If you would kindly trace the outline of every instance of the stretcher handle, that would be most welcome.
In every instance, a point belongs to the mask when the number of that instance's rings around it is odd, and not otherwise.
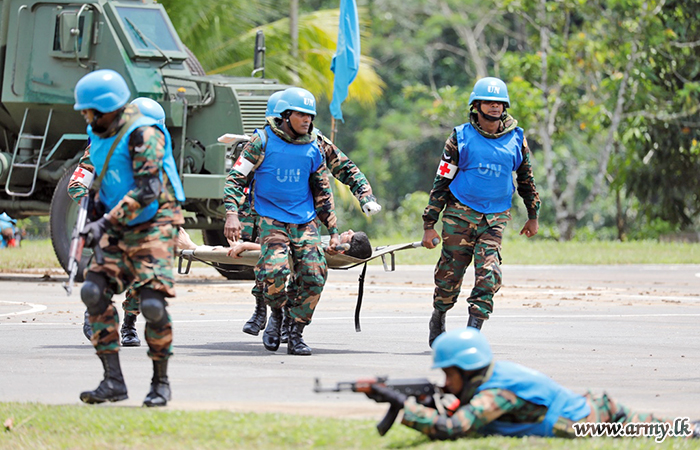
[[[410,245],[414,248],[422,247],[423,245],[422,241],[416,241],[418,242],[414,242]],[[440,241],[437,237],[432,240],[433,245],[436,246],[438,245]]]

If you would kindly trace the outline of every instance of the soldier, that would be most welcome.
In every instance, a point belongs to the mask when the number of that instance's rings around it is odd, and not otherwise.
[[[139,311],[139,302],[133,289],[129,288],[126,292],[125,299],[121,304],[124,311],[124,320],[120,330],[122,347],[137,347],[141,345],[135,325]],[[68,191],[69,196],[78,203],[82,197],[89,194],[89,187],[88,182],[94,180],[94,169],[87,158],[82,158],[69,182]],[[143,115],[154,119],[158,123],[165,126],[165,112],[160,104],[150,98],[140,97],[130,103],[136,106]],[[92,328],[89,321],[89,313],[86,309],[84,320],[83,331],[88,340],[92,335]],[[89,148],[85,151],[89,156]]]
[[[576,437],[575,429],[577,423],[616,423],[624,425],[631,423],[673,423],[669,420],[650,414],[637,413],[614,401],[606,394],[595,396],[590,391],[582,396],[563,387],[544,374],[512,362],[494,361],[488,341],[477,329],[468,327],[443,333],[435,341],[433,347],[433,368],[443,369],[445,376],[445,390],[457,398],[457,404],[441,412],[435,408],[418,404],[414,398],[409,398],[384,386],[373,385],[369,397],[379,402],[388,402],[397,407],[404,409],[402,423],[421,432],[433,439],[445,440],[466,437],[475,433],[511,436],[543,436]],[[687,423],[684,436],[700,437],[700,427]]]
[[[146,323],[145,338],[149,348],[148,355],[153,361],[153,374],[150,389],[144,400],[144,406],[165,406],[172,396],[167,375],[167,364],[172,352],[172,328],[165,298],[175,296],[172,262],[177,226],[184,222],[180,206],[184,196],[174,161],[169,133],[161,124],[141,114],[136,106],[126,104],[131,94],[125,81],[116,71],[98,70],[84,76],[76,85],[74,109],[80,111],[87,123],[91,146],[82,161],[88,160],[99,176],[91,188],[99,192],[99,204],[105,212],[104,216],[86,225],[83,232],[87,246],[94,247],[95,253],[81,290],[81,298],[87,307],[93,332],[91,340],[104,367],[104,379],[94,391],[81,392],[80,399],[87,404],[127,399],[127,391],[119,364],[118,315],[112,301],[113,295],[123,292],[129,286],[133,287]]]
[[[501,285],[500,253],[503,229],[511,218],[510,211],[514,187],[511,173],[517,172],[517,191],[524,201],[529,218],[520,232],[530,238],[538,233],[538,213],[540,202],[533,176],[529,149],[521,128],[517,127],[517,121],[505,111],[510,105],[506,84],[499,79],[488,77],[477,81],[470,96],[470,122],[456,127],[447,140],[423,217],[423,246],[434,249],[433,239],[439,238],[434,226],[443,211],[442,252],[435,269],[435,289],[433,297],[433,312],[429,324],[429,345],[445,328],[445,313],[453,307],[458,298],[466,269],[473,257],[475,262],[475,285],[468,299],[470,305],[468,325],[480,329],[493,310],[493,297]]]
[[[245,198],[244,190],[252,177],[254,183],[249,194],[252,209],[259,215],[261,254],[255,281],[262,286],[264,300],[271,309],[271,315],[263,336],[265,349],[275,351],[279,348],[283,306],[286,302],[285,284],[290,273],[288,257],[291,251],[295,276],[299,277],[301,288],[300,303],[289,309],[289,317],[292,321],[288,342],[288,353],[295,355],[311,355],[311,350],[302,339],[303,328],[310,323],[327,277],[327,265],[320,244],[320,235],[315,219],[317,215],[329,230],[330,236],[328,253],[334,254],[339,241],[332,195],[323,156],[318,144],[312,121],[316,114],[316,100],[309,91],[299,88],[291,88],[283,92],[274,110],[282,116],[266,126],[264,134],[254,134],[229,173],[224,190],[227,213],[224,234],[230,240],[237,241],[241,235],[241,226],[237,213]]]
[[[202,250],[215,249],[228,249],[227,255],[233,258],[240,258],[240,253],[247,251],[257,251],[261,250],[261,244],[242,240],[235,242],[230,247],[216,246],[197,246],[192,240],[187,232],[181,228],[178,233],[177,242],[178,249]],[[339,234],[339,244],[349,244],[349,249],[338,252],[346,255],[361,259],[369,258],[372,254],[372,248],[368,236],[363,232],[354,232],[352,229]],[[330,238],[329,236],[321,236],[322,243]]]
[[[381,207],[373,194],[370,184],[364,175],[351,159],[317,129],[313,131],[318,135],[317,143],[325,157],[326,164],[332,175],[344,184],[350,187],[352,193],[358,200],[364,213],[369,217],[381,211]],[[265,326],[266,318],[266,309],[260,286],[256,284],[252,291],[256,301],[256,307],[254,313],[242,329],[245,333],[257,336]],[[242,239],[253,241],[252,237],[258,234],[248,230],[253,228],[255,213],[251,211],[248,202],[244,206],[245,212],[239,212],[239,217],[246,218],[241,220],[243,228]],[[272,94],[268,100],[266,114],[267,122],[272,127],[275,123],[275,119],[281,119],[280,114],[273,111],[283,91],[279,91]],[[289,306],[285,306],[280,342],[286,344],[288,337],[288,324],[286,310]],[[292,281],[288,285],[290,299],[298,296],[296,283]],[[248,240],[246,236],[252,236]]]
[[[17,220],[12,218],[4,211],[0,216],[0,248],[13,247],[18,246],[16,238],[17,232],[16,224]]]

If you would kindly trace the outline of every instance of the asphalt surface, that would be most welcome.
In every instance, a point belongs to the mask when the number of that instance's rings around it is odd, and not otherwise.
[[[444,381],[440,371],[430,369],[431,355],[427,342],[427,324],[432,308],[432,266],[397,266],[396,272],[385,273],[381,266],[369,266],[361,317],[362,332],[355,332],[353,320],[359,270],[332,270],[313,322],[303,333],[314,354],[309,357],[287,355],[284,343],[276,353],[265,350],[260,339],[240,332],[252,312],[251,281],[227,281],[209,268],[198,265],[190,275],[178,276],[177,295],[169,309],[174,321],[174,355],[169,366],[173,397],[168,409],[223,409],[237,411],[266,411],[342,417],[380,417],[386,408],[357,393],[313,393],[314,378],[330,388],[335,382],[378,376],[401,378],[426,377],[437,383]],[[541,371],[576,392],[606,393],[635,410],[655,412],[666,416],[700,418],[700,265],[584,266],[505,266],[503,289],[496,295],[494,316],[483,326],[496,358],[515,361]],[[67,276],[58,271],[20,274],[0,273],[0,401],[38,402],[50,404],[80,404],[79,392],[97,387],[102,375],[101,365],[81,331],[83,311],[78,285],[70,298],[61,287]],[[145,343],[139,348],[122,348],[120,355],[130,398],[117,404],[138,407],[148,390],[152,370]],[[468,307],[463,299],[447,316],[448,330],[466,325]],[[465,279],[465,299],[473,282],[473,272],[470,268]],[[143,318],[136,323],[143,340]]]

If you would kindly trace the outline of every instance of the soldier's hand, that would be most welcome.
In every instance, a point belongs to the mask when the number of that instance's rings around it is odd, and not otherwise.
[[[224,228],[224,236],[229,240],[234,242],[240,240],[241,229],[241,225],[237,213],[228,212],[226,215],[226,220]]]
[[[87,223],[80,234],[85,240],[85,246],[93,248],[99,245],[99,243],[103,235],[107,228],[111,225],[106,214],[104,216],[97,220],[93,222]]]
[[[339,236],[337,233],[331,235],[329,243],[325,250],[329,255],[334,255],[339,253],[339,249],[335,248],[340,245],[340,241]]]
[[[363,212],[369,217],[381,211],[382,207],[375,201],[370,201],[366,203],[362,206],[362,208]]]
[[[520,230],[520,235],[524,235],[529,238],[535,236],[538,232],[539,227],[538,223],[538,219],[529,219],[525,224],[521,231]]]
[[[379,403],[390,403],[393,407],[403,408],[405,400],[407,400],[407,396],[383,385],[377,384],[371,384],[372,391],[365,395]]]
[[[426,229],[423,236],[422,243],[423,247],[430,249],[435,248],[440,242],[440,238],[437,232],[433,229]]]

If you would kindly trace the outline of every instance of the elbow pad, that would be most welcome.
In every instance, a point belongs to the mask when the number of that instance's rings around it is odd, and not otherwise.
[[[152,177],[148,178],[140,179],[136,182],[139,193],[136,199],[142,206],[148,205],[152,202],[157,199],[160,194],[162,187],[162,181],[157,177]]]

